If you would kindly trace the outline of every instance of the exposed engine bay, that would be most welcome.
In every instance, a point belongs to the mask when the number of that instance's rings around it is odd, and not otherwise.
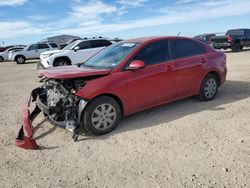
[[[61,80],[51,79],[45,78],[41,80],[44,82],[43,86],[37,88],[33,90],[30,96],[25,104],[23,112],[23,124],[16,139],[16,145],[25,149],[38,149],[39,147],[33,138],[33,131],[32,122],[37,116],[42,111],[44,115],[53,125],[64,128],[72,132],[72,137],[74,141],[77,141],[79,136],[81,115],[83,110],[87,103],[88,102],[76,96],[75,93],[86,84],[83,79]],[[36,106],[34,110],[30,113],[29,109],[30,103],[36,101]]]
[[[26,149],[40,149],[33,137],[34,131],[32,124],[33,120],[42,112],[49,121],[56,126],[67,129],[73,133],[72,138],[77,141],[81,130],[86,130],[81,128],[82,117],[83,112],[89,101],[76,95],[76,93],[80,90],[86,85],[88,81],[100,78],[110,73],[111,69],[94,69],[86,67],[70,66],[66,66],[64,67],[60,67],[56,69],[46,70],[41,71],[39,77],[41,78],[40,82],[44,84],[43,85],[33,90],[27,99],[24,105],[23,112],[22,121],[22,125],[15,140],[16,146]],[[36,104],[35,108],[30,112],[30,107],[32,101]]]
[[[76,133],[78,126],[79,128],[79,123],[80,117],[78,117],[78,113],[80,98],[74,95],[75,92],[85,85],[83,79],[69,80],[58,80],[50,79],[46,80],[43,86],[34,91],[36,96],[37,106],[42,110],[44,114],[53,124],[71,131],[71,132]]]

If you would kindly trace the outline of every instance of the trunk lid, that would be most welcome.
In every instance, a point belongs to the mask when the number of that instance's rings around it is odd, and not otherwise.
[[[81,78],[92,76],[97,76],[106,75],[110,73],[111,71],[111,69],[97,69],[86,67],[79,67],[76,65],[72,66],[65,66],[55,67],[48,69],[40,71],[39,70],[39,75],[42,76],[49,78],[58,79],[64,79]]]

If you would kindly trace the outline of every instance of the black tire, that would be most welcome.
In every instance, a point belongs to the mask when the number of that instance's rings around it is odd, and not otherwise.
[[[108,133],[115,129],[119,122],[121,118],[121,110],[120,106],[116,100],[115,100],[111,97],[106,96],[102,96],[95,99],[88,104],[82,116],[82,126],[85,131],[89,134],[100,135]],[[116,113],[115,118],[114,115],[112,120],[112,118],[107,118],[113,122],[109,124],[111,125],[108,125],[106,120],[106,128],[103,126],[105,126],[104,121],[106,115],[108,116],[108,110],[110,106],[112,106],[111,110],[109,114]],[[105,107],[107,114],[106,113],[102,113],[98,115],[97,116],[96,110],[100,112],[103,106]],[[94,120],[94,119],[100,119],[95,121]],[[97,128],[98,126],[99,124],[99,128]],[[95,124],[96,121],[96,126]]]
[[[213,74],[208,74],[208,75],[203,81],[200,89],[199,98],[202,101],[208,101],[212,100],[216,97],[218,90],[219,83],[218,80],[217,76]]]
[[[64,58],[59,58],[61,59],[57,59],[54,63],[55,68],[56,67],[61,66],[65,66],[70,65],[70,62],[68,60]]]
[[[26,60],[26,58],[24,56],[20,55],[19,55],[15,57],[16,64],[24,64]]]
[[[234,43],[231,49],[233,52],[238,52],[240,49],[241,45],[239,43],[235,43],[235,45]]]
[[[0,63],[4,61],[4,58],[0,56]]]
[[[244,46],[240,46],[240,50],[243,50]]]

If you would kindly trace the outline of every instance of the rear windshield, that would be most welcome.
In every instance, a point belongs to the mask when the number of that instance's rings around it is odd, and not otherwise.
[[[228,35],[244,35],[244,30],[230,30],[225,34]]]

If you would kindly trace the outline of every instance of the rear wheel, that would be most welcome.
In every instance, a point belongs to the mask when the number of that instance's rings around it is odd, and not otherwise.
[[[0,56],[0,62],[3,62],[4,59],[2,59],[4,58]]]
[[[102,96],[93,100],[86,108],[82,117],[83,127],[87,132],[92,134],[99,135],[105,134],[111,132],[116,127],[120,120],[121,116],[121,112],[120,105],[113,98],[106,96]]]
[[[17,56],[15,59],[16,63],[19,64],[24,64],[26,60],[24,56]]]
[[[217,94],[218,90],[218,81],[217,77],[213,74],[209,74],[203,81],[200,91],[199,95],[199,99],[205,101],[209,101],[214,99]]]
[[[70,65],[70,62],[67,60],[63,58],[56,60],[54,64],[55,67],[59,66],[63,66]]]

